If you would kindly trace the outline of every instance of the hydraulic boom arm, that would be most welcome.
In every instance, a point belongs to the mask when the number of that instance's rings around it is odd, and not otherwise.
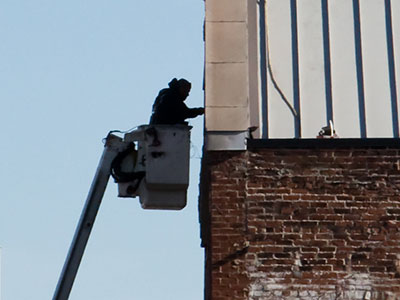
[[[118,154],[126,145],[121,138],[111,134],[106,137],[105,147],[89,192],[74,236],[65,262],[52,300],[68,300],[80,263],[98,212],[111,172],[111,165],[113,161]]]
[[[182,125],[160,125],[156,126],[142,125],[136,130],[125,134],[123,139],[110,133],[106,138],[105,147],[89,192],[77,227],[65,262],[52,300],[68,300],[82,258],[104,194],[111,174],[118,185],[119,197],[125,197],[134,198],[139,196],[142,208],[147,209],[180,210],[186,206],[186,194],[189,178],[190,127]],[[173,168],[175,172],[169,172]],[[137,151],[135,142],[138,146]]]

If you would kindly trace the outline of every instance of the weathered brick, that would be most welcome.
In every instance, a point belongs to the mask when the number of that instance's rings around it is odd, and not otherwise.
[[[331,299],[338,291],[347,296],[352,291],[361,295],[358,299],[366,292],[370,292],[370,299],[390,299],[388,292],[400,298],[400,199],[400,152],[396,149],[262,149],[255,151],[206,153],[207,158],[203,167],[202,186],[206,188],[200,205],[203,243],[206,248],[208,264],[206,275],[211,293],[208,300],[248,299],[251,290],[252,300],[271,299]]]

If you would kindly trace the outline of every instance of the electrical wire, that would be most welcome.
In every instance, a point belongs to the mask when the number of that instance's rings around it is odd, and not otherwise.
[[[139,127],[137,126],[135,126],[129,129],[124,131],[118,130],[113,130],[108,133],[116,133],[114,132],[125,134],[130,132]]]
[[[276,80],[272,70],[270,54],[270,49],[269,45],[270,43],[268,29],[268,0],[262,0],[260,1],[265,1],[265,31],[266,41],[267,69],[274,87],[277,91],[281,97],[281,98],[285,103],[291,111],[293,115],[295,118],[299,118],[299,115],[295,109],[288,100],[287,98],[279,86]]]
[[[106,141],[110,134],[117,133],[125,134],[130,132],[137,128],[138,128],[138,126],[134,126],[136,127],[133,127],[129,129],[124,131],[118,130],[113,130],[109,131],[106,137],[102,139],[103,144],[105,144]]]

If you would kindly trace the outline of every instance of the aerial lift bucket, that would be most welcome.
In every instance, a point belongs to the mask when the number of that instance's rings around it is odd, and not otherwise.
[[[185,125],[141,125],[138,129],[126,134],[123,139],[110,133],[105,140],[105,147],[89,192],[63,268],[52,300],[67,300],[71,290],[88,240],[92,229],[110,176],[112,175],[118,184],[119,197],[135,197],[139,196],[142,207],[146,209],[179,210],[186,206],[186,193],[189,181],[190,127]]]

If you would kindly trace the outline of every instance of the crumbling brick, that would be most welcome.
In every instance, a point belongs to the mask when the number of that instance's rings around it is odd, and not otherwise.
[[[400,299],[400,183],[400,150],[388,147],[376,149],[366,148],[324,149],[258,149],[241,152],[222,151],[204,153],[201,186],[200,213],[203,245],[206,252],[206,300],[231,299]]]

